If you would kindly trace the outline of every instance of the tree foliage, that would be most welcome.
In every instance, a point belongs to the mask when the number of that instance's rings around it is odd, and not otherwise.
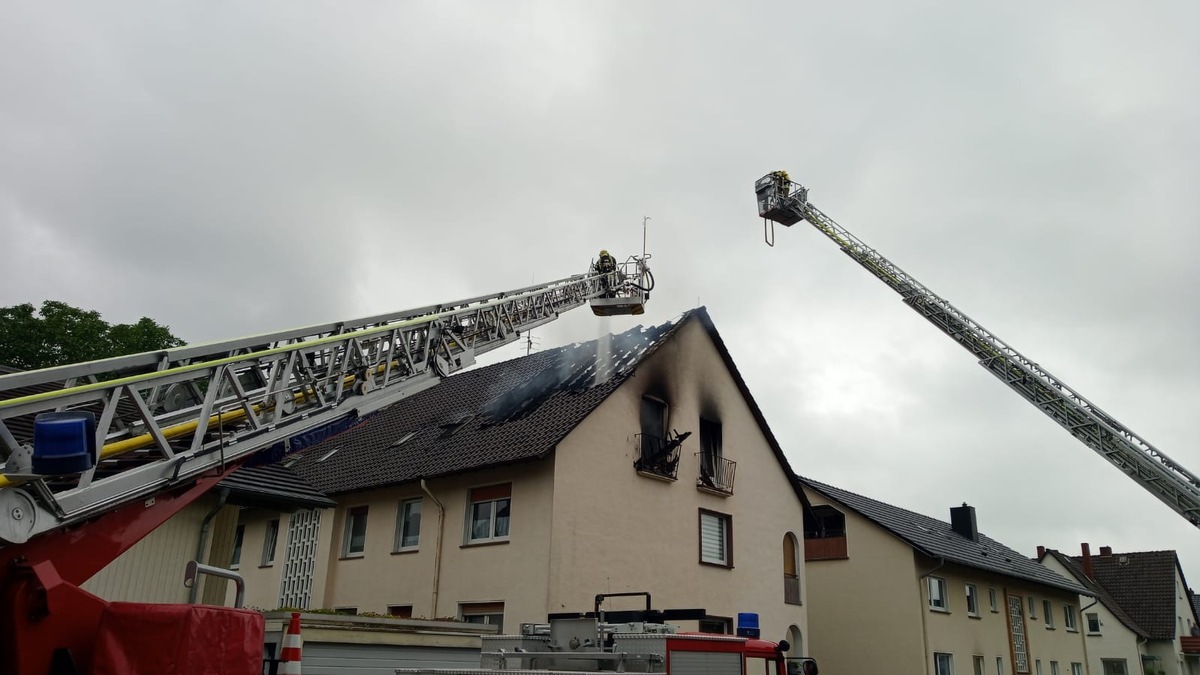
[[[46,300],[39,308],[29,303],[0,308],[0,364],[22,369],[35,369],[182,346],[185,342],[171,334],[169,328],[145,316],[135,323],[111,325],[102,319],[99,312],[80,309],[59,301]]]

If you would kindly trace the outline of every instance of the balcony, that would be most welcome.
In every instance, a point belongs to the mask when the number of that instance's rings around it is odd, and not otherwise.
[[[847,542],[846,535],[839,536],[816,538],[808,538],[804,539],[805,555],[805,561],[848,559]]]
[[[1181,648],[1183,653],[1191,655],[1200,655],[1200,636],[1180,636]]]
[[[733,494],[734,479],[736,468],[736,462],[724,458],[718,455],[706,453],[696,453],[699,467],[699,474],[697,480],[697,488],[725,496]]]
[[[641,475],[653,478],[672,481],[676,480],[680,453],[680,439],[670,441],[666,439],[642,434],[635,434],[635,440],[638,456],[634,463],[635,470]]]

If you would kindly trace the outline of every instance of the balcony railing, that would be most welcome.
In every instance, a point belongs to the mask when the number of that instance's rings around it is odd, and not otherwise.
[[[844,559],[848,558],[847,539],[843,536],[816,538],[806,538],[804,541],[806,561]]]
[[[639,455],[633,465],[638,472],[672,480],[676,480],[680,453],[680,443],[644,434],[635,434],[635,440]]]
[[[733,490],[736,467],[736,462],[724,458],[718,455],[703,453],[696,453],[699,466],[699,473],[696,486],[727,494],[732,494]]]

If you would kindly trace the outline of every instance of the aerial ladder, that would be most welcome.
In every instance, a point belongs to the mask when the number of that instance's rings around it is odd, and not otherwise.
[[[901,296],[903,302],[972,354],[983,367],[1089,447],[1195,526],[1200,527],[1200,479],[1035,362],[1029,359],[842,227],[808,200],[808,189],[793,181],[784,170],[768,174],[754,183],[759,213],[764,220],[764,238],[768,245],[774,246],[774,223],[789,226],[805,220],[834,242],[845,253]]]
[[[269,451],[275,458],[317,442],[377,410],[438,383],[443,378],[474,364],[480,355],[517,340],[520,333],[557,319],[562,313],[588,304],[597,316],[642,314],[653,282],[645,253],[605,267],[594,263],[586,273],[510,291],[353,320],[0,376],[0,673],[47,673],[53,660],[58,672],[85,672],[103,602],[78,587],[155,528],[201,496],[253,454]],[[64,658],[81,670],[68,670]]]

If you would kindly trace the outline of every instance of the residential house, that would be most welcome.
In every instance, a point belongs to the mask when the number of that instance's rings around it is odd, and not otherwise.
[[[1038,560],[1048,568],[1073,578],[1086,587],[1095,600],[1083,602],[1082,612],[1090,670],[1097,675],[1189,675],[1200,673],[1200,639],[1193,637],[1197,631],[1197,617],[1176,552],[1170,550],[1114,554],[1109,546],[1101,547],[1099,555],[1092,555],[1089,544],[1083,543],[1080,556],[1069,556],[1056,550],[1039,547]]]
[[[262,513],[243,520],[243,550],[256,550],[264,537],[287,537],[287,552],[269,564],[242,569],[251,588],[250,604],[263,607],[283,605],[498,624],[507,632],[526,622],[544,622],[548,614],[591,610],[596,593],[647,591],[658,609],[704,607],[708,618],[683,627],[731,633],[738,612],[758,612],[764,637],[790,640],[794,654],[803,654],[809,638],[798,527],[804,499],[785,458],[706,310],[700,307],[665,325],[641,328],[460,373],[357,422],[353,427],[287,459],[288,466],[338,502],[335,509],[294,514],[289,521]]]
[[[979,532],[972,506],[952,507],[950,523],[939,520],[807,478],[799,478],[811,505],[804,524],[805,552],[812,653],[826,673],[977,674],[1084,675],[1086,659],[1079,623],[1079,596],[1089,594],[1084,586],[1042,566]]]

